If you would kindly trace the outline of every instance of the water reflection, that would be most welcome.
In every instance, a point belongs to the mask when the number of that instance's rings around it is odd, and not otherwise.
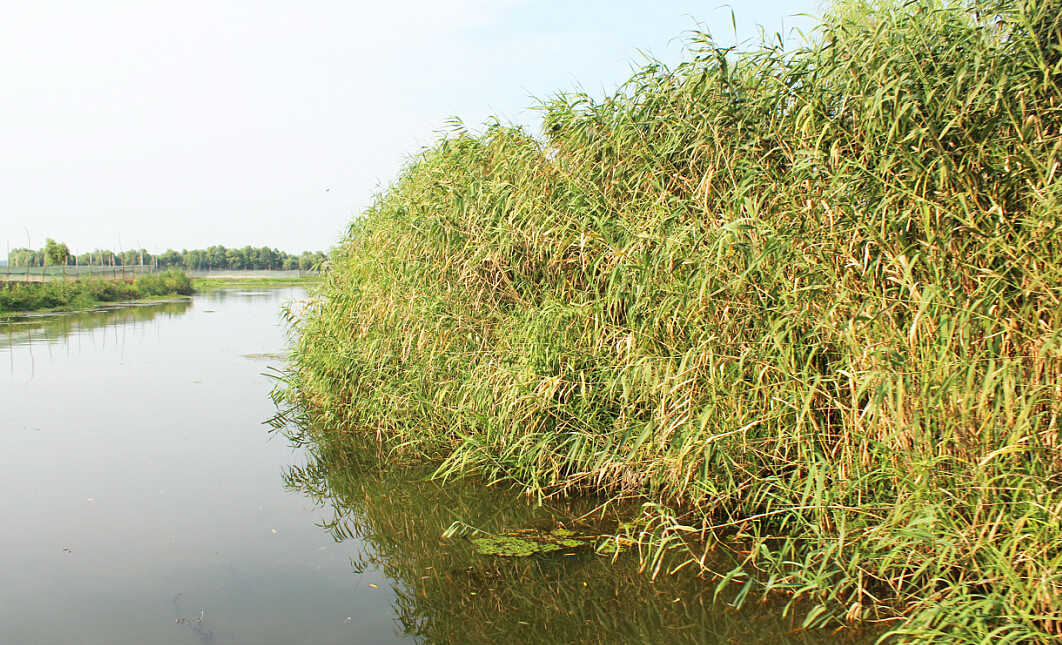
[[[141,304],[124,303],[111,307],[105,307],[89,311],[16,316],[0,322],[0,351],[36,341],[65,341],[74,335],[87,330],[101,329],[135,328],[160,318],[170,318],[184,314],[191,305],[191,298]]]
[[[801,632],[793,621],[782,617],[780,607],[757,606],[755,611],[732,612],[713,604],[712,586],[704,581],[688,575],[660,576],[655,582],[639,571],[635,557],[622,557],[613,563],[589,549],[519,558],[494,557],[477,554],[468,540],[440,538],[448,526],[458,520],[497,534],[527,527],[547,529],[559,525],[576,526],[575,518],[588,509],[588,501],[537,506],[508,490],[471,481],[441,483],[429,480],[430,467],[396,464],[371,445],[348,446],[345,450],[312,445],[309,465],[288,469],[286,484],[334,513],[331,519],[320,524],[338,542],[361,542],[361,556],[352,561],[355,574],[374,568],[383,572],[393,585],[397,631],[416,642],[436,645],[488,643],[838,643],[845,641],[840,634]],[[866,635],[847,634],[853,641]]]
[[[341,623],[363,606],[390,631],[384,594],[358,594],[349,572],[349,555],[313,525],[319,515],[299,496],[284,489],[279,473],[299,457],[283,440],[271,439],[260,423],[276,411],[268,396],[272,384],[264,375],[285,346],[279,310],[287,299],[305,297],[302,289],[277,289],[257,296],[232,291],[203,293],[187,300],[71,315],[20,318],[0,326],[0,425],[5,448],[0,454],[0,507],[4,512],[0,537],[0,641],[5,645],[112,645],[116,643],[223,643],[265,645],[352,642],[355,626]],[[382,575],[372,581],[385,587]]]

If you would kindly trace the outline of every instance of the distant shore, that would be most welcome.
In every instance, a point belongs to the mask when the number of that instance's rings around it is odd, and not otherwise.
[[[0,279],[0,319],[14,314],[59,311],[74,311],[92,309],[103,304],[155,298],[192,295],[196,291],[191,278],[184,271],[171,270],[162,273],[142,275],[134,279],[106,279],[92,276],[81,279],[62,279],[43,281],[8,281]]]
[[[94,309],[101,305],[180,296],[232,286],[254,286],[273,287],[311,284],[322,280],[320,272],[294,271],[214,271],[192,272],[171,270],[162,273],[113,278],[88,275],[84,277],[73,275],[39,277],[35,280],[7,280],[0,274],[0,320],[13,315],[29,313],[66,312]]]

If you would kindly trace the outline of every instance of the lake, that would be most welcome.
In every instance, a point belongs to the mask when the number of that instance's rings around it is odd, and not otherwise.
[[[712,604],[713,586],[689,575],[646,577],[632,555],[612,560],[583,547],[518,558],[479,554],[471,536],[442,537],[455,521],[494,534],[556,531],[595,509],[592,501],[555,500],[539,505],[505,488],[471,480],[444,483],[430,480],[431,465],[395,462],[369,446],[354,453],[332,453],[288,439],[265,423],[276,415],[268,373],[282,365],[285,337],[279,313],[284,302],[306,297],[300,288],[218,290],[177,301],[114,308],[83,314],[27,317],[0,324],[0,425],[5,445],[0,457],[0,641],[9,645],[152,643],[190,644],[387,643],[832,643],[866,641],[866,635],[803,632],[773,604],[737,612]]]

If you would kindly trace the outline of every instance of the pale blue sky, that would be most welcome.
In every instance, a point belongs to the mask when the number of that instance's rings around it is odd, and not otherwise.
[[[117,0],[2,2],[0,14],[0,245],[41,247],[49,236],[83,252],[98,247],[198,248],[214,244],[272,246],[291,252],[326,249],[336,243],[351,218],[369,204],[374,193],[391,181],[404,160],[432,141],[451,115],[474,127],[493,114],[517,123],[534,123],[533,100],[578,87],[600,97],[626,79],[643,51],[670,65],[683,58],[682,33],[700,27],[727,45],[735,41],[730,8],[713,1],[393,0],[389,2],[246,0],[121,1]],[[815,0],[750,0],[732,4],[740,41],[756,40],[758,24],[771,33],[814,26]]]

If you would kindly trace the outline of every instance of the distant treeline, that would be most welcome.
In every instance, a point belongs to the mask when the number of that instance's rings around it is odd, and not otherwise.
[[[66,244],[49,239],[45,247],[37,250],[22,248],[11,250],[8,255],[8,263],[12,266],[30,267],[53,266],[123,266],[146,265],[156,266],[161,269],[176,268],[191,270],[312,270],[328,258],[322,251],[305,251],[296,256],[274,248],[245,246],[241,248],[229,248],[219,245],[201,249],[175,251],[171,248],[155,256],[144,249],[134,249],[116,253],[110,250],[97,249],[86,253],[75,255],[70,252]]]

